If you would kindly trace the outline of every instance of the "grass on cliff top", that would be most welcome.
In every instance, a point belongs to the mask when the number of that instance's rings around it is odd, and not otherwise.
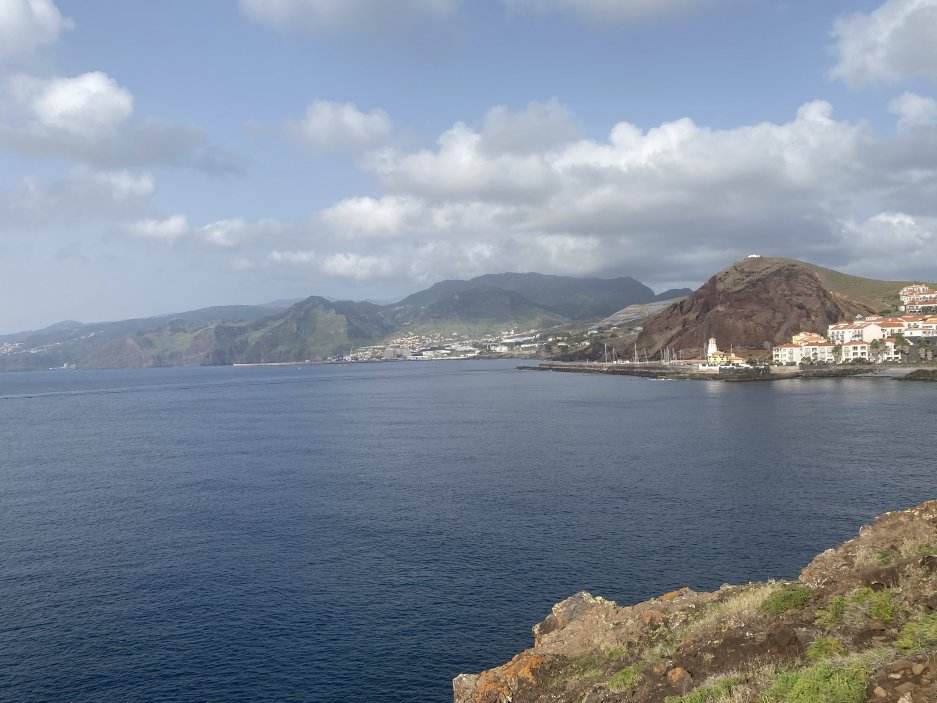
[[[810,587],[798,584],[791,584],[771,593],[760,606],[761,611],[771,614],[780,614],[792,609],[800,610],[804,609],[815,593]]]
[[[834,628],[844,625],[854,627],[861,627],[871,619],[877,619],[889,624],[902,612],[902,608],[895,602],[895,593],[893,589],[886,589],[875,591],[868,587],[861,587],[844,596],[835,596],[828,601],[827,607],[819,611],[815,624],[827,628]]]
[[[847,653],[846,647],[840,639],[830,636],[823,636],[816,639],[808,646],[806,652],[807,658],[813,661],[823,661],[843,656]]]
[[[866,684],[869,674],[868,670],[858,664],[839,667],[829,663],[822,663],[800,670],[780,672],[772,685],[760,699],[760,703],[861,703],[866,700]]]
[[[744,685],[744,678],[739,675],[731,675],[723,677],[714,678],[689,693],[679,696],[668,696],[664,699],[664,703],[728,703],[733,700],[733,694],[736,688]]]
[[[634,687],[644,668],[643,662],[637,662],[620,670],[611,677],[608,683],[609,690],[617,693],[629,691]]]
[[[907,652],[923,651],[937,646],[937,614],[931,614],[905,624],[896,645],[900,650]]]
[[[756,612],[769,597],[777,590],[778,586],[773,583],[757,583],[742,587],[734,593],[723,600],[712,603],[700,611],[697,617],[686,626],[686,633],[704,631],[736,618]]]

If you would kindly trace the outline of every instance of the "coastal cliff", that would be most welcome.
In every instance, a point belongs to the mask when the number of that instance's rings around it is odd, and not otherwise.
[[[937,702],[937,499],[911,509],[885,514],[861,529],[858,536],[815,557],[796,580],[723,586],[716,592],[695,592],[686,587],[630,607],[582,592],[555,605],[547,618],[533,628],[534,645],[502,666],[477,674],[462,674],[453,681],[454,703],[862,703],[866,701],[929,703]]]

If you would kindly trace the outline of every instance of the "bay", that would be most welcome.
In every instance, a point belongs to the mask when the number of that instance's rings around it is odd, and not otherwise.
[[[520,372],[508,361],[237,368],[196,368],[3,374],[0,387],[0,699],[23,701],[263,701],[359,702],[450,701],[452,676],[500,664],[531,643],[530,629],[554,603],[582,589],[629,604],[683,586],[709,590],[723,583],[795,576],[814,554],[847,538],[875,515],[934,497],[933,388],[877,378],[756,383],[670,382],[576,374]]]

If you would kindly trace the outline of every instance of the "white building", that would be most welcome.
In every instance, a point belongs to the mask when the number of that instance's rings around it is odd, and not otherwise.
[[[882,339],[886,336],[883,332],[882,328],[878,322],[868,322],[860,320],[853,322],[840,322],[829,326],[827,337],[830,342],[842,345],[854,341],[870,342],[876,339]]]

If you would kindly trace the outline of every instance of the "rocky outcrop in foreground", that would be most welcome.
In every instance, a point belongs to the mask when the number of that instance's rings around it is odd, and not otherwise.
[[[502,666],[479,674],[462,674],[453,681],[455,703],[663,703],[933,703],[937,702],[937,501],[929,501],[915,508],[882,515],[850,541],[817,556],[794,582],[776,581],[724,587],[709,594],[684,588],[633,606],[625,606],[581,592],[554,606],[550,616],[533,628],[534,646]]]

